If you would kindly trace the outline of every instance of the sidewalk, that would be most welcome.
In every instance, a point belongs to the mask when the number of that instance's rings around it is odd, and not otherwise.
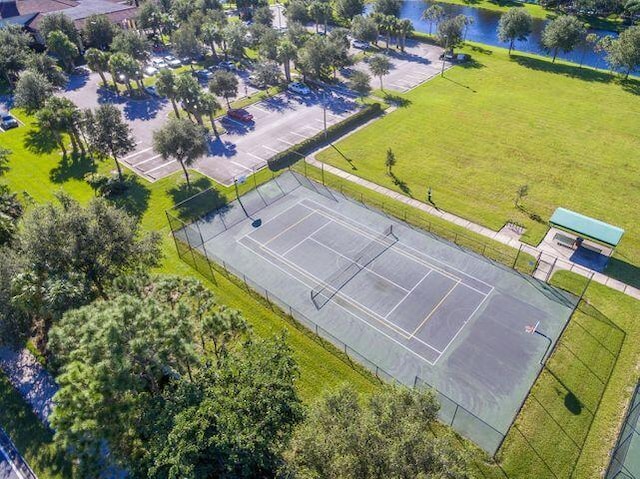
[[[541,261],[533,276],[544,281],[554,272],[561,270],[569,270],[586,277],[592,276],[592,280],[612,288],[636,299],[640,300],[640,289],[631,286],[596,271],[577,265],[557,256],[553,251],[549,251],[545,248],[536,247],[526,244],[507,234],[495,231],[450,213],[441,210],[422,202],[408,197],[397,192],[317,160],[313,154],[305,159],[308,164],[318,168],[324,168],[324,171],[398,201],[459,226],[480,235],[522,251],[540,259],[543,255],[551,258],[551,263],[545,259],[544,267]]]

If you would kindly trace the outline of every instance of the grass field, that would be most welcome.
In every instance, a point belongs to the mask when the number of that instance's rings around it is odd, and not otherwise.
[[[482,478],[561,477],[593,478],[604,467],[633,384],[637,377],[640,352],[640,303],[594,283],[586,294],[593,307],[583,307],[572,320],[555,353],[534,389],[500,453],[500,467],[475,459]],[[375,124],[386,122],[395,115],[404,115],[413,110],[420,120],[405,119],[419,137],[433,147],[432,128],[438,128],[432,115],[459,116],[458,122],[448,121],[447,126],[480,120],[461,106],[470,103],[483,106],[489,113],[484,135],[497,138],[491,130],[498,124],[489,98],[478,104],[468,90],[453,82],[464,83],[477,90],[506,88],[513,81],[518,97],[528,98],[520,84],[530,75],[531,96],[542,91],[536,82],[545,77],[549,92],[557,92],[586,81],[515,65],[499,54],[473,53],[483,66],[467,70],[455,69],[448,80],[438,80],[405,96],[412,103]],[[246,293],[242,288],[218,275],[218,284],[208,283],[221,302],[242,310],[258,335],[267,336],[285,329],[301,371],[298,387],[303,400],[309,402],[325,389],[344,381],[354,384],[358,390],[365,393],[376,387],[376,382],[305,330],[291,323]],[[37,202],[50,201],[57,190],[63,190],[82,201],[92,198],[93,192],[82,179],[85,173],[94,169],[88,162],[62,163],[58,153],[39,155],[24,149],[29,127],[23,127],[0,136],[0,142],[14,152],[6,179],[13,189],[25,192]],[[143,228],[163,233],[164,260],[160,272],[193,276],[195,272],[178,258],[169,235],[164,210],[193,193],[186,190],[180,174],[151,184],[141,180],[135,182],[121,205],[141,217]],[[45,478],[68,477],[55,471],[58,463],[48,456],[50,437],[26,412],[12,413],[10,408],[26,408],[7,383],[0,381],[0,424],[6,428],[39,475]],[[436,201],[447,198],[455,206],[480,216],[480,220],[499,226],[507,218],[516,215],[533,226],[533,233],[540,235],[544,229],[511,207],[512,189],[521,182],[517,180],[503,190],[508,200],[501,201],[498,190],[492,194],[479,190],[475,211],[471,201],[455,201],[453,188],[449,193],[434,182]],[[575,182],[566,172],[555,176],[555,186],[530,182],[532,191],[524,206],[539,215],[561,182]],[[463,168],[446,168],[457,179],[464,179],[464,172],[481,176],[478,181],[493,183],[488,171],[476,171],[470,163],[475,156],[471,143],[448,141],[468,157]],[[619,174],[621,186],[616,183],[606,190],[617,198],[631,197],[633,189],[629,166],[617,175],[609,174],[606,181]],[[403,143],[413,141],[406,131],[392,142],[399,160],[397,172],[399,178],[410,181],[424,169],[417,165],[404,177],[399,174],[407,159],[399,153]],[[612,98],[621,95],[631,101],[638,98],[621,92],[623,86],[595,82],[584,82],[584,88],[611,91]],[[638,232],[630,229],[623,245],[628,256],[638,249]],[[498,103],[510,122],[519,117],[512,102]],[[488,162],[490,147],[481,142],[476,147],[480,160]],[[605,120],[612,117],[611,109],[605,104],[600,115],[604,128],[611,128]],[[194,175],[195,188],[204,189],[211,184],[205,177]],[[477,141],[478,136],[457,127],[456,132],[469,142]],[[454,105],[445,109],[445,95],[463,97]],[[551,130],[549,140],[562,151],[560,135]],[[491,167],[504,175],[516,167],[497,164]],[[556,278],[570,288],[575,280],[570,274]],[[462,185],[464,194],[474,199],[472,180],[470,185]],[[508,134],[524,142],[526,135],[518,130]],[[424,195],[418,186],[408,182],[416,197]],[[385,145],[379,152],[376,167],[384,162]],[[20,440],[21,431],[31,429],[37,432]],[[485,74],[492,71],[509,77],[495,79]],[[498,143],[498,149],[504,164],[506,147]],[[112,163],[97,165],[100,171],[110,171]],[[563,119],[555,118],[549,126],[560,128]],[[580,119],[583,105],[572,99]],[[550,148],[541,140],[535,144],[549,153]],[[614,144],[610,134],[593,131]],[[535,168],[529,167],[525,172],[536,179]],[[219,195],[228,196],[232,191],[220,188]],[[503,209],[491,207],[491,196]],[[555,116],[559,115],[557,105],[551,104]],[[373,194],[363,189],[361,193],[375,199]],[[411,98],[423,89],[430,92]],[[258,180],[266,179],[267,173],[261,172]],[[494,187],[501,187],[499,180],[493,179]],[[369,132],[370,127],[353,136]],[[541,128],[532,122],[535,132]],[[543,154],[534,157],[540,163]],[[625,203],[626,211],[633,212]]]
[[[523,240],[536,245],[547,231],[546,222],[556,207],[563,206],[620,226],[627,231],[608,272],[626,281],[640,283],[640,211],[637,207],[638,175],[634,160],[640,147],[640,81],[634,80],[622,83],[603,73],[562,64],[553,65],[546,59],[520,54],[509,57],[503,48],[468,47],[473,60],[463,67],[457,67],[403,95],[393,94],[404,106],[317,155],[319,159],[382,185],[424,200],[428,186],[433,187],[435,204],[439,207],[497,230],[511,219],[527,225]],[[398,160],[391,177],[385,171],[386,151],[391,146]],[[523,200],[523,208],[516,208],[514,202],[518,186],[529,185],[529,196]]]

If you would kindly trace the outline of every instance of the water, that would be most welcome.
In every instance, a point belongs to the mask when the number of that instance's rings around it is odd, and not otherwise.
[[[508,43],[500,43],[497,37],[497,29],[501,13],[484,9],[450,4],[441,4],[448,16],[454,16],[462,14],[473,19],[473,24],[467,26],[466,39],[472,41],[494,46],[509,47]],[[592,46],[579,45],[574,51],[567,54],[559,52],[557,57],[576,63],[582,63],[590,66],[602,68],[606,66],[604,60],[605,54],[594,52]],[[537,54],[550,56],[541,45],[541,34],[548,20],[537,19],[533,18],[532,32],[527,41],[515,41],[514,50]],[[429,33],[429,22],[420,19],[425,7],[425,2],[416,0],[405,0],[401,10],[401,18],[407,18],[411,20],[417,32]],[[594,33],[600,37],[607,35],[618,36],[615,32],[600,30],[590,30],[589,33]],[[435,24],[432,29],[433,34],[436,30]]]

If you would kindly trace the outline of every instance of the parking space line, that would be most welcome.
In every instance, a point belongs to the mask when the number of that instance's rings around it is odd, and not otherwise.
[[[305,125],[301,128],[305,128],[315,132],[322,130],[319,128],[314,127]]]
[[[248,171],[253,171],[252,169],[246,166],[232,160],[228,160],[235,165],[240,167]]]
[[[281,150],[277,150],[266,145],[262,145],[262,147],[275,153],[279,153],[280,151]]]
[[[123,161],[129,160],[128,159],[143,153],[152,149],[152,147],[148,147],[150,148],[147,148],[131,154],[124,158],[123,157]]]
[[[267,161],[267,160],[261,157],[250,152],[247,152],[248,155],[252,156],[252,157],[261,161]]]
[[[256,109],[262,112],[266,113],[270,113],[269,111],[259,107],[258,106],[254,104],[255,105],[251,105],[251,107]]]
[[[229,121],[238,125],[244,128],[246,125],[243,123],[234,119],[229,117],[230,116],[225,116],[225,121]]]
[[[135,168],[136,168],[143,164],[154,160],[162,156],[161,154],[158,154],[146,160],[144,160],[134,164],[132,162],[132,166]]]
[[[151,174],[150,173],[160,169],[166,166],[177,162],[177,160],[171,160],[171,161],[164,163],[161,165],[150,170],[144,171],[143,173],[147,175]]]
[[[291,131],[290,133],[300,137],[303,138],[307,138],[308,135],[305,135],[297,132]]]
[[[282,142],[288,145],[293,146],[296,144],[294,143],[292,143],[288,141],[281,138],[278,138],[277,140]]]

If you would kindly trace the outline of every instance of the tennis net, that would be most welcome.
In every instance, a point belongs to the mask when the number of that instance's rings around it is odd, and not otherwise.
[[[361,271],[397,241],[397,237],[393,234],[393,225],[389,225],[384,231],[358,252],[348,265],[339,269],[333,273],[323,282],[311,290],[311,299],[318,310],[330,301],[335,294],[336,294]]]

